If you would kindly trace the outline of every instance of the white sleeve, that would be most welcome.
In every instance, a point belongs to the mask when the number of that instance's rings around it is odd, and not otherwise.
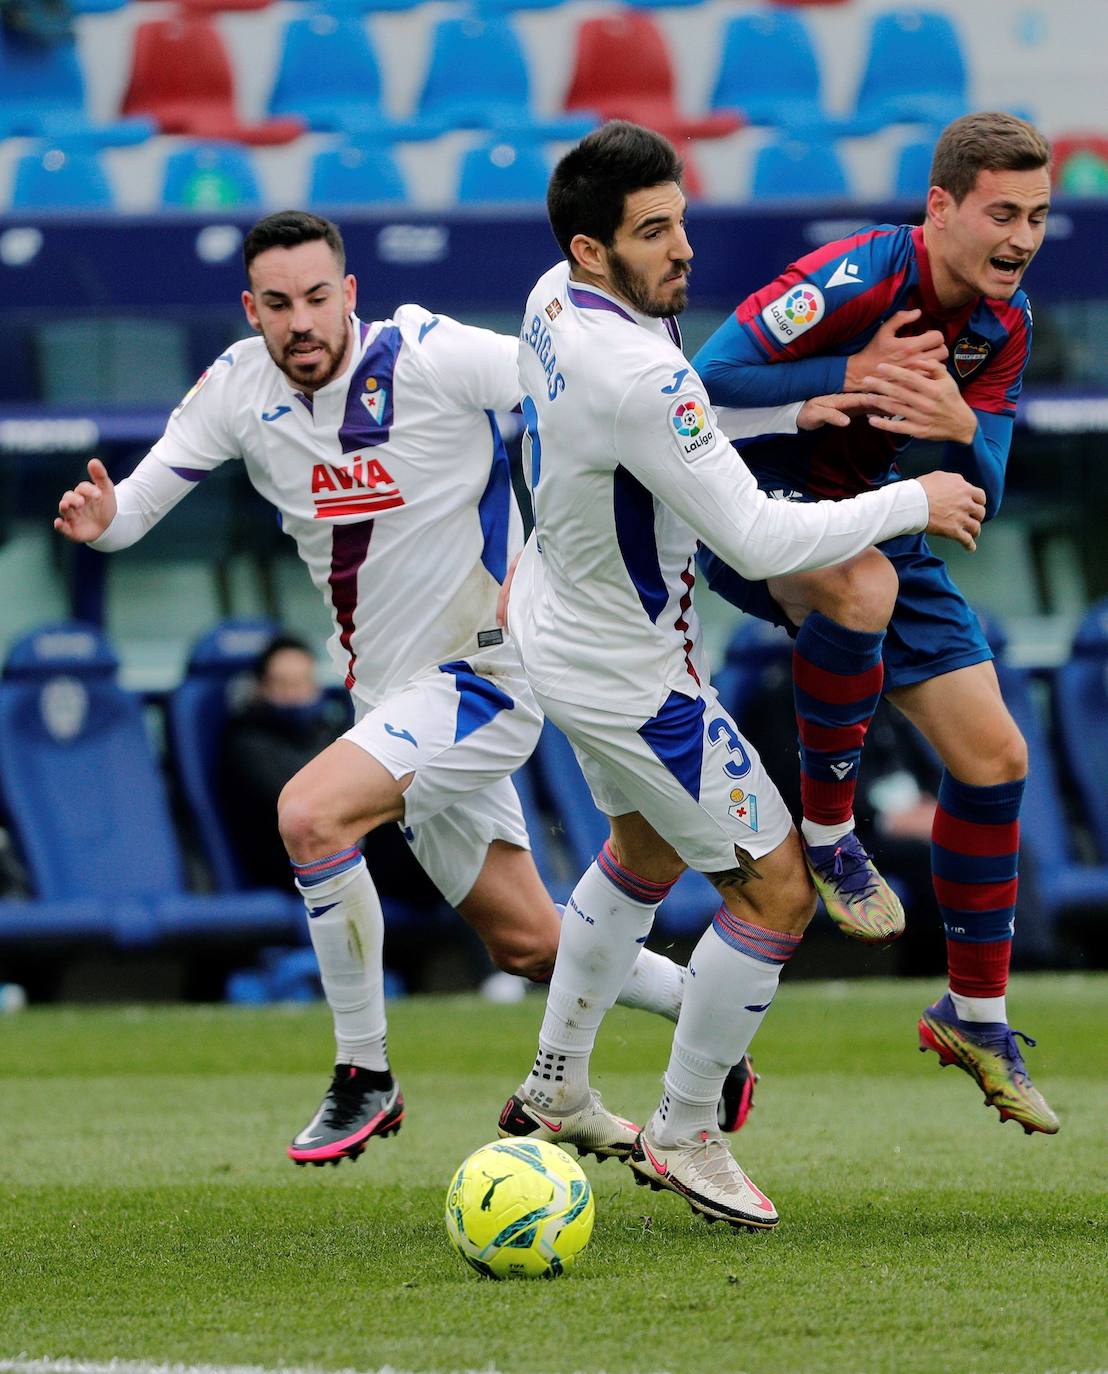
[[[797,418],[804,402],[795,402],[781,406],[736,408],[730,407],[715,407],[715,414],[720,428],[729,440],[738,440],[777,433],[792,434],[798,433]]]
[[[461,408],[478,410],[511,411],[520,402],[521,392],[518,371],[518,339],[461,323],[445,315],[432,315],[418,306],[401,306],[395,314],[399,323],[418,323],[418,331],[408,339],[423,363],[435,376],[439,392]]]
[[[129,477],[116,485],[117,513],[110,525],[90,547],[110,553],[134,544],[209,473],[229,459],[239,457],[238,446],[231,433],[229,415],[234,399],[233,365],[227,362],[228,353],[213,363],[175,409],[162,436]]]
[[[155,450],[147,454],[132,473],[115,487],[117,513],[102,535],[90,544],[92,548],[105,552],[114,552],[134,544],[196,485],[195,481],[180,475],[158,457]]]
[[[849,500],[805,503],[772,500],[760,491],[752,474],[718,428],[715,416],[695,373],[676,400],[663,391],[674,375],[664,364],[643,371],[626,391],[615,418],[614,438],[618,461],[694,530],[717,555],[751,581],[836,564],[885,539],[925,529],[929,512],[926,493],[916,480],[899,481]]]

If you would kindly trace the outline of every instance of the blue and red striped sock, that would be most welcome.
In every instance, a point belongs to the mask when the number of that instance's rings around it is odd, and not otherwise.
[[[882,649],[885,633],[852,630],[814,611],[807,616],[797,634],[793,657],[794,694],[799,736],[801,768],[801,791],[804,819],[822,825],[845,825],[851,821],[863,741],[880,699],[883,682]]]
[[[933,884],[946,934],[950,988],[955,995],[978,999],[1003,997],[1007,986],[1018,884],[1019,815],[1026,779],[987,786],[972,786],[943,773],[932,831],[932,862]]]

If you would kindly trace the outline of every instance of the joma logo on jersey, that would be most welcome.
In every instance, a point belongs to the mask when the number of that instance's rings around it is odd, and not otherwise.
[[[349,467],[319,463],[312,470],[311,491],[315,501],[315,519],[325,519],[354,514],[371,514],[405,504],[394,479],[377,459],[358,455]],[[319,495],[323,492],[340,494],[328,496]]]

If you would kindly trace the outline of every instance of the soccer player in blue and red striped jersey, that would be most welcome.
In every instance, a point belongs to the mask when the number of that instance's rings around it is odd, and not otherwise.
[[[1050,196],[1050,145],[1031,125],[1002,113],[963,116],[945,129],[935,149],[924,225],[877,225],[817,249],[742,302],[693,359],[714,405],[766,407],[837,390],[855,394],[860,412],[836,425],[744,446],[743,453],[763,489],[783,499],[845,498],[899,478],[895,456],[913,438],[946,441],[940,465],[961,473],[986,491],[988,518],[1000,508],[1015,409],[1030,348],[1033,318],[1020,279],[1043,240]],[[1006,994],[1016,902],[1020,806],[1028,768],[1025,742],[1001,699],[992,656],[975,615],[922,535],[891,540],[838,567],[750,584],[705,549],[701,564],[711,586],[743,609],[788,627],[795,634],[794,681],[802,768],[803,832],[808,861],[828,911],[847,935],[881,944],[903,931],[904,911],[853,833],[853,796],[865,733],[882,690],[939,752],[945,767],[932,834],[933,883],[948,942],[949,991],[920,1018],[920,1045],[967,1069],[1004,1119],[1017,1119],[1027,1131],[1056,1132],[1059,1120],[1031,1083],[1007,1019]]]

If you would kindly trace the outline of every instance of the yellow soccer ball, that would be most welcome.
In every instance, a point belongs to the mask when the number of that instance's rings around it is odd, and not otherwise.
[[[521,1139],[501,1139],[481,1147],[461,1163],[448,1188],[445,1212],[446,1228],[455,1247],[469,1265],[483,1275],[493,1278],[552,1278],[567,1272],[588,1242],[593,1228],[595,1209],[589,1180],[575,1160],[553,1143]]]

